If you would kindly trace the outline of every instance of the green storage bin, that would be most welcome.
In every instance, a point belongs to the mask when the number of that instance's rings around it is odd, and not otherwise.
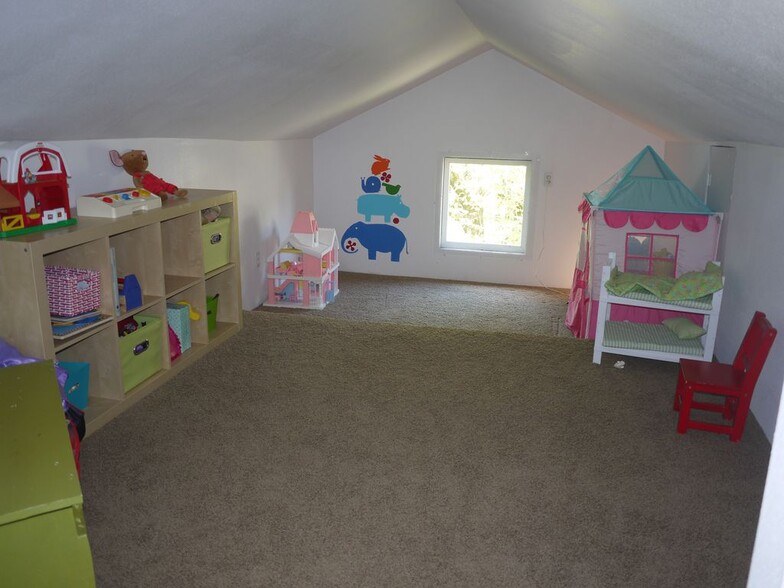
[[[219,295],[218,294],[207,298],[206,302],[207,310],[207,316],[208,334],[212,335],[216,329],[217,325],[217,316]]]
[[[223,217],[217,219],[213,222],[202,225],[201,229],[202,241],[202,247],[204,263],[204,272],[207,273],[229,263],[229,256],[231,240],[231,218]]]
[[[145,315],[137,315],[133,317],[140,326],[137,330],[120,338],[119,347],[120,347],[121,367],[124,390],[126,393],[139,384],[162,369],[162,320],[157,317]]]

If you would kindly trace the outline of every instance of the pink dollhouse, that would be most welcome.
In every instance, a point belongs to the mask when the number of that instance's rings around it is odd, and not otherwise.
[[[4,237],[73,224],[77,220],[71,218],[66,167],[64,158],[58,148],[43,142],[10,142],[0,146],[0,237]]]
[[[338,295],[338,244],[335,228],[319,228],[313,212],[299,211],[296,216],[289,235],[282,245],[268,258],[267,265],[268,295],[267,305],[293,308],[322,309]]]

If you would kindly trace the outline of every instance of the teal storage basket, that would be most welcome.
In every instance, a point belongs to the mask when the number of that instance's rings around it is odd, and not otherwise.
[[[187,304],[180,302],[178,303],[167,303],[167,317],[168,323],[177,336],[183,353],[191,348],[191,329],[189,313],[189,308]]]
[[[70,362],[58,361],[58,366],[67,371],[67,378],[64,388],[68,402],[73,405],[82,410],[86,409],[88,404],[90,364],[83,362]]]

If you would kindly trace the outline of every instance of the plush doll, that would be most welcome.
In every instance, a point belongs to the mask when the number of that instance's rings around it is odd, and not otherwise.
[[[166,200],[170,196],[184,197],[187,196],[187,190],[178,188],[176,185],[166,182],[162,179],[147,171],[148,163],[148,158],[146,152],[142,150],[135,150],[129,151],[121,156],[117,150],[110,150],[110,157],[111,161],[115,166],[122,167],[133,179],[134,186],[148,191],[159,196],[162,200]]]

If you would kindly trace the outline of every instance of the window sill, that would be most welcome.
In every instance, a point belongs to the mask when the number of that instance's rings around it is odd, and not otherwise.
[[[489,257],[493,257],[504,258],[514,260],[524,260],[529,256],[525,253],[506,251],[480,250],[473,249],[447,248],[439,247],[438,252],[444,256],[455,255],[463,255]]]

